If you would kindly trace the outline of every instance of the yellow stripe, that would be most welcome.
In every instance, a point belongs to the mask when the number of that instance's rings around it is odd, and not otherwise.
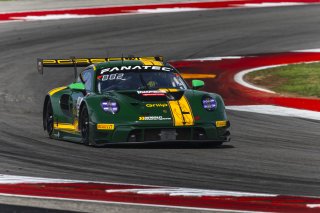
[[[144,65],[149,66],[154,65],[153,61],[141,58],[140,60]]]
[[[54,129],[65,131],[79,132],[78,131],[78,120],[74,120],[76,121],[72,124],[68,123],[54,123]]]
[[[170,108],[173,120],[174,126],[184,126],[183,122],[184,122],[183,118],[184,119],[179,106],[178,101],[169,101],[168,103]]]
[[[176,92],[179,90],[175,88],[161,88],[158,90],[166,92]]]
[[[159,61],[153,61],[153,64],[157,66],[163,66],[163,63]]]
[[[212,79],[217,77],[216,76],[215,74],[201,74],[185,73],[180,73],[183,78],[186,79],[198,79],[196,78],[201,79],[208,78]]]
[[[170,101],[168,102],[171,112],[174,124],[174,126],[189,126],[194,125],[194,119],[191,107],[190,106],[186,97],[184,96],[182,96],[180,100],[176,101]],[[175,89],[159,89],[162,91],[176,92],[179,90]]]
[[[65,87],[60,87],[53,89],[48,92],[49,95],[51,96],[56,93],[68,87],[63,86]]]
[[[186,122],[185,125],[194,125],[194,119],[191,107],[190,106],[186,97],[185,96],[181,96],[183,97],[178,101],[180,105],[180,107],[184,117],[184,121]]]
[[[159,66],[162,66],[163,65],[162,61],[163,63],[163,57],[161,56],[157,57],[139,57],[135,59],[138,60],[149,60],[155,62],[153,63],[158,62]],[[159,62],[156,58],[160,59],[160,60]],[[155,65],[157,65],[156,63]]]
[[[140,60],[144,65],[149,66],[155,65],[158,66],[163,66],[163,63],[159,61],[152,60],[144,58],[140,58]]]

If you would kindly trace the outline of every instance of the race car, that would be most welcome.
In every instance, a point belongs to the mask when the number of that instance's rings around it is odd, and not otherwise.
[[[230,122],[228,121],[223,100],[218,94],[200,91],[204,84],[203,80],[192,80],[191,88],[182,77],[178,70],[169,64],[164,62],[162,57],[123,57],[119,58],[83,58],[61,59],[37,59],[38,72],[43,74],[44,67],[74,67],[75,79],[71,84],[53,89],[45,96],[43,110],[43,127],[50,138],[81,143],[86,145],[99,146],[107,144],[165,142],[204,142],[219,145],[230,140]],[[86,67],[78,76],[77,67]]]

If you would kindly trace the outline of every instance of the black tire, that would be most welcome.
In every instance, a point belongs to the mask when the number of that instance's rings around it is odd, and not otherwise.
[[[90,145],[89,135],[90,135],[89,117],[88,111],[86,106],[84,105],[81,110],[80,117],[80,123],[79,121],[80,130],[82,138],[82,143],[86,145]]]
[[[52,110],[52,107],[51,100],[49,99],[46,106],[46,111],[44,119],[45,127],[46,130],[49,137],[52,138],[54,127],[53,108]]]

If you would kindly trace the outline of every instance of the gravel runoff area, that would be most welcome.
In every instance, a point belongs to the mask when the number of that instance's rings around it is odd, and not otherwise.
[[[33,10],[49,10],[65,8],[93,7],[111,6],[122,5],[148,4],[162,3],[181,2],[191,2],[195,0],[116,0],[118,1],[112,0],[22,0],[2,1],[0,0],[0,13],[9,12],[13,12]]]

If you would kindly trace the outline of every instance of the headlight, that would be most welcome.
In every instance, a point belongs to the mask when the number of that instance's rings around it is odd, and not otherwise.
[[[205,96],[202,98],[202,102],[203,108],[209,111],[212,111],[216,109],[217,107],[217,103],[215,99],[211,97],[207,96]]]
[[[104,100],[101,102],[101,106],[104,111],[107,112],[114,114],[117,113],[120,109],[119,105],[116,101],[112,100]]]

